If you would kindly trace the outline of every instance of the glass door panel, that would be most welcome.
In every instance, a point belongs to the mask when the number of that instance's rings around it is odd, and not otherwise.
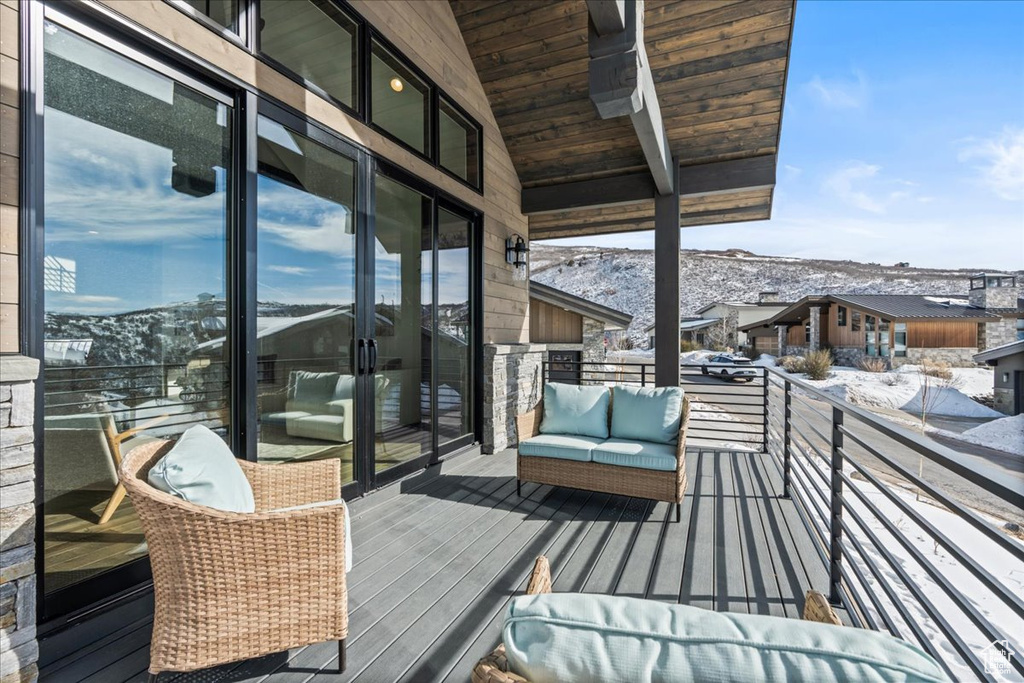
[[[375,197],[373,337],[370,342],[370,366],[375,369],[371,391],[374,403],[374,464],[376,470],[384,470],[432,452],[432,402],[433,294],[432,199],[386,176],[376,174],[375,179]]]
[[[356,369],[353,360],[356,319],[355,297],[356,239],[355,231],[356,161],[263,116],[258,121],[257,304],[257,382],[258,460],[264,462],[341,458],[343,483],[352,481],[357,417]]]
[[[440,446],[473,433],[473,339],[471,299],[470,292],[472,268],[471,261],[471,235],[473,221],[442,208],[438,210],[437,266],[437,365],[436,369],[438,442]]]
[[[46,610],[82,594],[81,584],[145,556],[148,552],[139,521],[115,476],[122,454],[146,440],[172,438],[193,425],[203,425],[228,439],[229,401],[228,343],[233,302],[227,289],[232,110],[225,101],[131,60],[56,23],[46,22],[43,41],[44,97],[43,391],[42,504],[44,593],[68,596],[43,603]]]

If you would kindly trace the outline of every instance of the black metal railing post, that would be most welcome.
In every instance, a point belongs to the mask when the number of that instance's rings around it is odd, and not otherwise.
[[[641,365],[641,386],[644,387],[646,386],[646,369],[647,365],[643,362]]]
[[[830,579],[829,600],[834,606],[841,603],[840,591],[842,578],[842,532],[843,486],[842,472],[843,468],[843,434],[842,430],[844,414],[840,408],[833,406],[832,414],[831,467],[830,530]]]
[[[762,453],[767,454],[769,451],[769,378],[767,368],[762,368],[763,394],[763,409],[762,414],[763,418],[762,429]]]
[[[790,498],[791,458],[791,420],[792,416],[791,401],[791,384],[788,379],[784,381],[784,392],[783,447],[784,447],[783,454],[784,458],[783,463],[783,498]]]

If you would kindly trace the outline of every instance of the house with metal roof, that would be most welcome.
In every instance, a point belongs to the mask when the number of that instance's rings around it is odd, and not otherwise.
[[[929,359],[961,366],[975,365],[975,354],[1024,335],[1024,302],[1020,298],[1021,291],[1016,275],[981,274],[971,277],[969,295],[867,294],[831,294],[806,296],[763,322],[739,326],[750,338],[756,351],[783,355],[804,353],[822,348],[832,348],[840,365],[854,365],[864,357],[883,357],[895,365]]]
[[[994,408],[1009,415],[1016,415],[1024,413],[1024,330],[1017,340],[982,352],[974,356],[974,360],[979,363],[984,363],[994,368],[993,385]]]

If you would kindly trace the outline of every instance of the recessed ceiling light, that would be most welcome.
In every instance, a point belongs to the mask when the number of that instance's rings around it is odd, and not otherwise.
[[[404,88],[404,84],[399,78],[395,77],[390,80],[390,86],[393,91],[397,92],[401,92]]]

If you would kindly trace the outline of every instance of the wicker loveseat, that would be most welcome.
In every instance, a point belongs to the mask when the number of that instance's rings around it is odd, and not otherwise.
[[[542,434],[542,424],[545,414],[543,399],[530,410],[517,416],[516,424],[518,441],[517,458],[517,492],[523,481],[649,499],[674,503],[676,508],[676,521],[679,521],[683,496],[687,483],[685,467],[685,445],[689,414],[689,401],[684,395],[681,401],[679,425],[672,447],[674,458],[671,469],[653,469],[570,459],[523,453],[523,444]],[[610,424],[615,408],[615,393],[613,390],[608,418]]]
[[[340,462],[336,459],[272,465],[238,461],[253,491],[255,513],[228,512],[192,503],[156,489],[146,480],[150,470],[171,448],[174,442],[158,441],[139,446],[128,453],[120,467],[119,476],[140,519],[149,548],[155,596],[155,609],[149,668],[151,682],[163,671],[191,671],[325,641],[339,640],[339,669],[343,671],[348,624],[345,543],[345,507],[341,504],[317,504],[341,499]]]

